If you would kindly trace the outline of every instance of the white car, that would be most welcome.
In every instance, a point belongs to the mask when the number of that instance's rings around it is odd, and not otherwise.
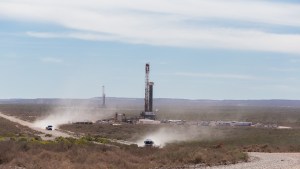
[[[48,125],[46,128],[46,130],[53,130],[53,126],[52,125]]]
[[[144,141],[145,147],[152,147],[154,145],[154,141],[151,140],[151,139],[147,139]]]

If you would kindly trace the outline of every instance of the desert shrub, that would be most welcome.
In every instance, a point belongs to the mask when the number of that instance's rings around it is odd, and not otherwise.
[[[29,139],[25,137],[20,137],[16,139],[18,140],[16,141],[21,142],[28,142]]]
[[[1,137],[0,135],[0,142],[3,141],[7,140],[7,138],[5,137]]]
[[[45,137],[52,137],[52,134],[45,134]]]
[[[60,143],[68,144],[72,144],[75,143],[76,139],[75,138],[67,137],[57,137],[56,139],[55,137],[55,142]]]
[[[14,153],[10,153],[11,151],[13,152],[16,148],[14,142],[8,141],[3,141],[5,142],[0,142],[0,165],[3,164],[10,162],[14,157]]]
[[[216,150],[213,148],[204,148],[194,143],[182,143],[170,144],[163,148],[140,148],[135,145],[126,146],[124,145],[119,148],[112,147],[90,143],[86,144],[87,140],[83,138],[79,139],[67,138],[58,138],[54,141],[45,141],[28,139],[27,142],[23,141],[6,141],[0,142],[0,162],[4,165],[10,165],[21,166],[25,168],[34,168],[38,167],[47,168],[99,168],[121,168],[127,169],[136,168],[153,168],[157,167],[166,168],[171,168],[188,165],[203,163],[211,165],[230,163],[234,163],[246,158],[242,153],[242,152],[235,149],[230,149],[225,146]],[[85,144],[77,144],[82,141]]]
[[[89,143],[89,139],[88,141],[87,139],[83,137],[79,139],[76,139],[75,144],[81,145],[85,145]]]

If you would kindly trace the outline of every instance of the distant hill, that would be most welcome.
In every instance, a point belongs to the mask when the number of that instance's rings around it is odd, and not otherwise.
[[[300,100],[199,100],[177,99],[162,98],[154,99],[154,103],[155,107],[168,106],[172,107],[173,106],[180,106],[187,107],[191,106],[195,107],[200,106],[248,106],[271,107],[300,107]],[[38,98],[36,99],[0,99],[0,104],[47,104],[54,105],[58,104],[65,105],[65,104],[70,105],[84,104],[93,105],[101,105],[102,101],[102,98],[78,99],[70,99],[48,98]],[[119,107],[117,106],[124,107],[122,106],[129,107],[131,106],[136,107],[143,107],[144,102],[144,98],[125,98],[108,97],[106,100],[107,105],[113,107]]]

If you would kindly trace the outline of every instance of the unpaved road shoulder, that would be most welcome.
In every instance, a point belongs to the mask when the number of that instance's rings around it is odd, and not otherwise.
[[[206,169],[300,169],[300,153],[262,153],[252,152],[254,153],[249,153],[249,157],[250,156],[252,160],[250,162],[246,163],[241,163],[233,165],[223,166],[210,167],[206,167]]]

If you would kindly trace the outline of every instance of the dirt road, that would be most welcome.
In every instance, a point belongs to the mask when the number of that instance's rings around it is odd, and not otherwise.
[[[251,157],[251,161],[247,163],[242,163],[231,165],[225,166],[207,167],[204,169],[300,169],[300,153],[249,153],[250,157]]]
[[[17,123],[21,125],[26,126],[36,131],[43,133],[43,134],[40,135],[43,140],[53,140],[57,137],[65,137],[80,138],[80,136],[75,136],[74,133],[73,133],[69,131],[65,131],[58,129],[50,131],[46,130],[43,128],[39,128],[34,126],[33,123],[28,122],[15,117],[6,115],[0,112],[0,117],[4,118],[13,122]],[[136,143],[123,140],[108,139],[109,141],[127,145],[136,144]],[[51,137],[45,137],[45,134],[50,134],[53,136]],[[98,142],[97,144],[99,144]]]
[[[56,130],[49,131],[42,128],[40,128],[34,127],[32,123],[25,121],[15,117],[6,115],[0,112],[0,117],[4,118],[13,122],[17,123],[21,125],[26,126],[36,131],[43,133],[43,134],[39,136],[41,136],[43,140],[52,140],[56,138],[57,137],[75,137],[71,135],[60,131]],[[45,137],[45,134],[50,134],[53,136],[51,137]]]

